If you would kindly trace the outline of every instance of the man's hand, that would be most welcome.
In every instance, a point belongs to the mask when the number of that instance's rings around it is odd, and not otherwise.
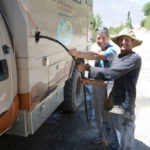
[[[72,49],[68,51],[69,55],[76,57],[78,57],[78,53],[77,49],[73,48],[75,49]]]
[[[76,64],[76,67],[79,72],[82,72],[90,70],[89,69],[89,65],[86,65],[82,63],[78,63],[80,64]]]
[[[84,79],[81,78],[80,80],[82,84],[91,84],[90,80],[91,82],[91,80],[87,78],[82,78]]]

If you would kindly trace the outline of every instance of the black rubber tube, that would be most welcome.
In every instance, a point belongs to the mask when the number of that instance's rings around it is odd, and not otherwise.
[[[53,38],[46,36],[40,35],[40,32],[36,32],[35,35],[35,42],[37,43],[40,39],[41,38],[47,39],[51,41],[55,42],[59,44],[68,52],[69,50],[64,44],[57,40]],[[84,99],[85,110],[87,121],[89,124],[88,111],[86,97],[86,90],[85,85],[83,85]],[[77,62],[76,58],[73,56],[72,57],[75,62]],[[81,77],[84,78],[84,75],[81,71]]]

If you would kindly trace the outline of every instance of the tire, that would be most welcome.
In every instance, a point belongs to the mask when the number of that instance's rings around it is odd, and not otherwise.
[[[75,112],[81,105],[83,98],[83,86],[80,81],[81,75],[81,73],[79,72],[74,68],[72,75],[72,77],[68,80],[66,82],[64,89],[64,102],[62,104],[62,109],[67,112]]]

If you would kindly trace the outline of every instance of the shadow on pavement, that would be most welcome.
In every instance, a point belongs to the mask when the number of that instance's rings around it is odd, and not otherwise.
[[[91,143],[91,139],[92,140],[98,136],[98,131],[94,122],[90,125],[88,125],[85,116],[85,111],[83,105],[76,113],[68,114],[70,113],[65,113],[61,111],[57,111],[47,119],[47,120],[38,130],[34,135],[30,135],[27,137],[22,137],[11,135],[9,135],[5,134],[0,137],[0,150],[105,150],[105,148],[101,145],[96,145]],[[136,140],[136,150],[150,150],[150,148],[140,141]]]
[[[65,113],[61,111],[56,112],[48,118],[46,122],[40,127],[34,135],[30,135],[27,137],[22,137],[11,135],[9,135],[5,134],[0,137],[0,150],[104,150],[103,146],[99,145],[91,144],[91,140],[97,137],[98,135],[98,131],[95,125],[96,124],[88,125],[86,121],[84,108],[83,106],[75,113]]]

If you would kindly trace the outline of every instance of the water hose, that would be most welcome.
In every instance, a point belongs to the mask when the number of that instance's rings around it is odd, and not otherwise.
[[[40,38],[42,38],[58,43],[60,45],[68,52],[69,50],[64,44],[57,40],[53,38],[46,36],[40,35],[40,33],[41,32],[37,31],[35,33],[35,41],[36,43],[39,42]],[[86,97],[86,89],[84,84],[83,87],[84,97],[84,101],[86,116],[87,121],[89,124],[88,111]],[[73,55],[72,57],[73,59],[76,63],[77,64],[78,64],[77,60]],[[81,77],[84,78],[84,75],[81,71]]]
[[[53,38],[46,36],[40,35],[39,29],[35,22],[34,21],[31,15],[30,16],[30,12],[28,10],[20,0],[16,0],[18,4],[22,7],[28,16],[32,24],[36,31],[35,34],[35,42],[37,43],[40,39],[41,38],[47,39],[51,41],[55,42],[59,44],[68,52],[69,50],[64,44]],[[86,98],[86,89],[84,84],[83,88],[84,92],[84,99],[85,109],[87,121],[89,124],[88,113],[87,105]],[[77,63],[77,62],[76,58],[72,56],[73,60]],[[84,74],[82,73],[81,72],[81,77],[84,78]]]

